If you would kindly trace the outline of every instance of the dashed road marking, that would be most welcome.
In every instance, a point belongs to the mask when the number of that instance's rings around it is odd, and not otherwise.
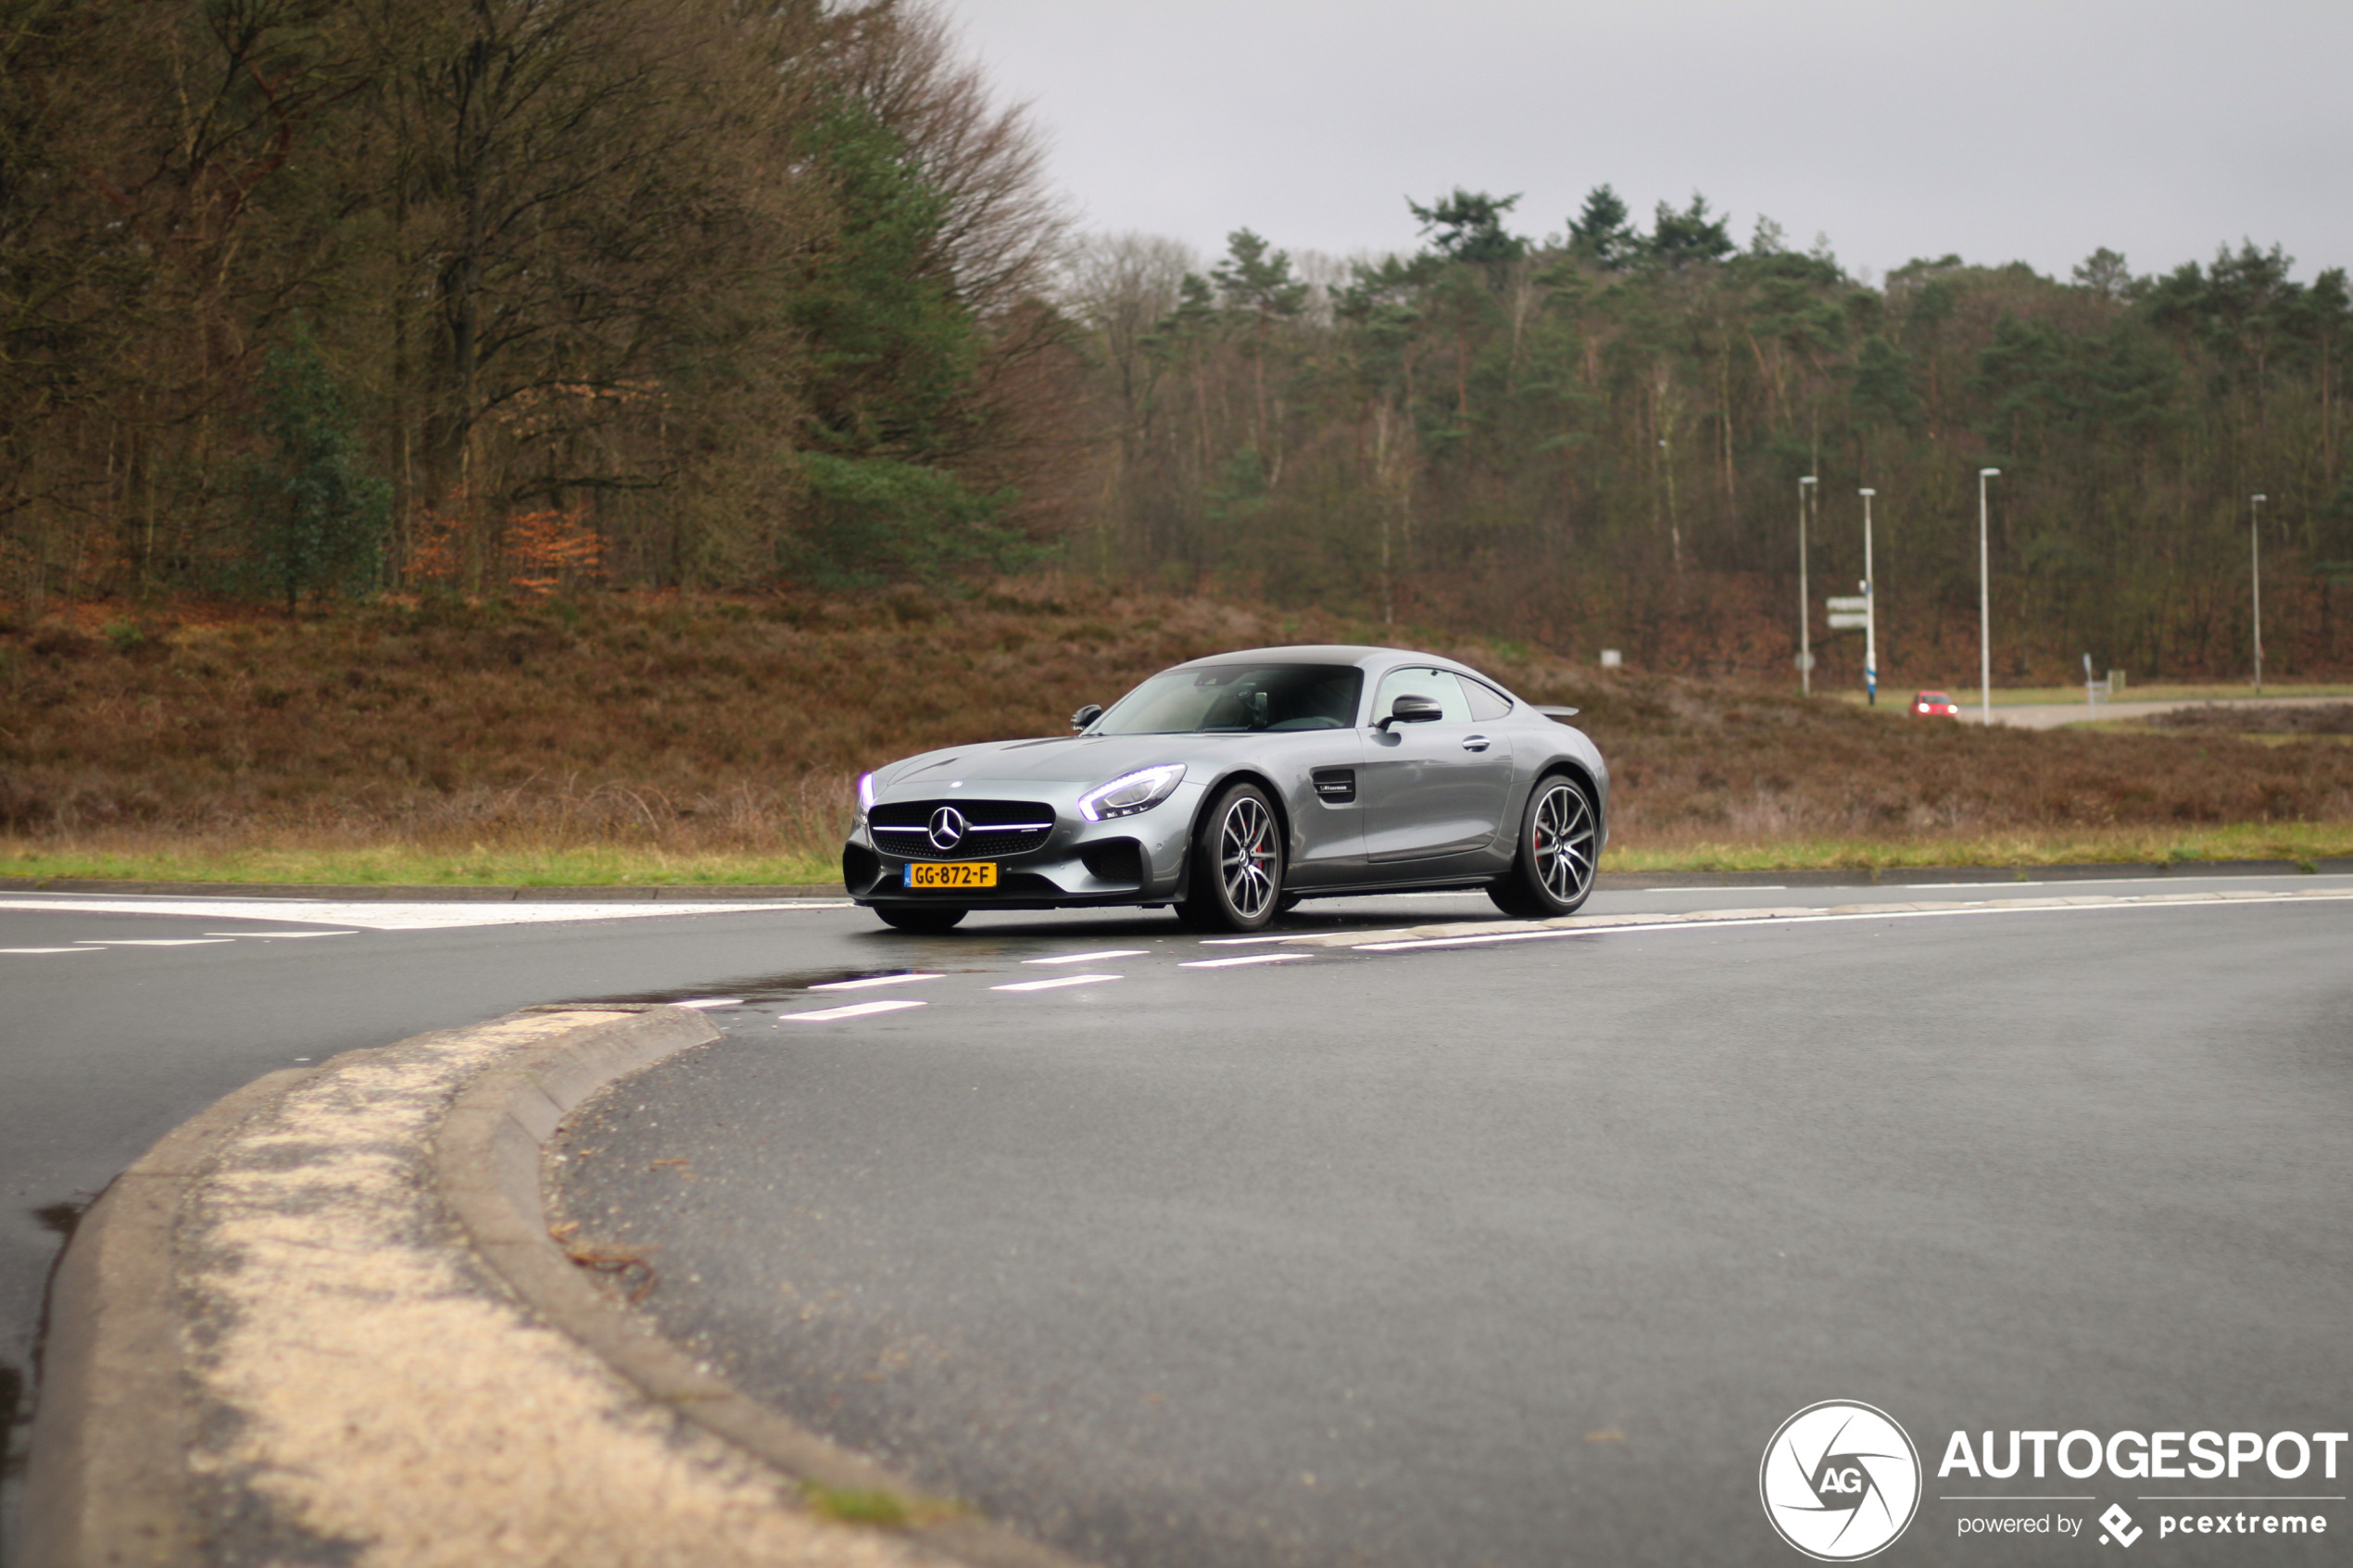
[[[1114,949],[1100,951],[1060,955],[1022,960],[1026,965],[1058,965],[1099,961],[1146,955],[1146,949]]]
[[[814,1022],[841,1021],[927,1005],[920,999],[882,999],[848,1005],[827,1010],[780,1014],[780,1020],[789,1022]]]
[[[1178,967],[1194,968],[1222,968],[1293,961],[1313,956],[1295,953],[1265,953],[1202,960],[1190,960],[1180,963]]]
[[[944,977],[938,972],[908,972],[890,975],[817,984],[805,987],[811,991],[839,991],[866,989],[934,980]]]
[[[669,1004],[689,1010],[711,1010],[742,1005],[746,999],[742,997],[705,997],[682,1000]]]
[[[1279,934],[1250,936],[1223,938],[1203,938],[1201,946],[1236,946],[1284,941],[1292,939]]]
[[[78,945],[94,947],[162,947],[201,945],[220,945],[231,939],[217,937],[199,937],[170,939],[156,938],[145,939],[78,939]]]
[[[93,953],[100,950],[92,947],[33,947],[0,948],[0,954],[31,955]]]
[[[278,940],[344,936],[359,935],[358,931],[314,931],[294,932],[266,931],[246,931],[233,933],[205,933],[206,936],[247,939]]]
[[[989,988],[996,991],[1017,992],[1033,992],[1115,981],[1124,977],[1113,974],[1078,974],[997,985]]]

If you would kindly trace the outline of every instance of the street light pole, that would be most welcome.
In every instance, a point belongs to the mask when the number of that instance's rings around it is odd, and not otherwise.
[[[2267,495],[2259,493],[2251,496],[2251,513],[2250,534],[2254,671],[2254,691],[2259,696],[2262,690],[2262,651],[2260,614],[2259,518],[2261,506],[2267,499]]]
[[[1872,553],[1871,503],[1876,489],[1865,487],[1857,492],[1864,500],[1865,561],[1865,576],[1862,585],[1866,604],[1865,608],[1866,650],[1865,668],[1868,705],[1875,707],[1878,674],[1876,658],[1876,604]]]
[[[1986,467],[1980,470],[1981,673],[1981,726],[1990,726],[1990,571],[1989,564],[1987,481],[2000,474],[2000,469]]]
[[[1818,476],[1806,475],[1798,480],[1800,491],[1798,515],[1800,581],[1800,650],[1798,660],[1801,675],[1802,695],[1810,696],[1810,672],[1813,661],[1810,650],[1810,604],[1807,568],[1807,521],[1806,511],[1809,489],[1818,483]]]

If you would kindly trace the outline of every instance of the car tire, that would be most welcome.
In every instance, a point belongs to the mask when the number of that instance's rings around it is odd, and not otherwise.
[[[1191,929],[1247,933],[1264,929],[1279,910],[1284,866],[1283,837],[1280,823],[1267,797],[1257,787],[1244,782],[1227,790],[1196,826],[1189,852],[1186,897],[1178,903],[1179,918]]]
[[[969,910],[963,907],[877,905],[874,910],[885,923],[898,930],[921,934],[940,934],[951,929],[963,920]]]
[[[1541,777],[1530,794],[1518,832],[1517,847],[1512,870],[1488,888],[1492,902],[1506,914],[1535,920],[1573,913],[1590,897],[1596,872],[1600,823],[1590,792],[1580,782],[1562,772]]]

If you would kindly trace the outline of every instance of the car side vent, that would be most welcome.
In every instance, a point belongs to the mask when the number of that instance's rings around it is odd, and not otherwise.
[[[1313,775],[1314,786],[1318,798],[1329,803],[1353,803],[1356,797],[1355,771],[1352,769],[1327,768],[1315,770]]]

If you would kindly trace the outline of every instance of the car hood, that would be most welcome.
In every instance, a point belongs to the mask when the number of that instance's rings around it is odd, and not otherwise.
[[[999,742],[940,749],[910,758],[879,771],[878,789],[881,796],[923,796],[953,781],[962,781],[966,788],[984,784],[1091,785],[1136,769],[1168,762],[1188,762],[1222,744],[1250,737],[1179,734],[1127,736],[1075,736]]]

